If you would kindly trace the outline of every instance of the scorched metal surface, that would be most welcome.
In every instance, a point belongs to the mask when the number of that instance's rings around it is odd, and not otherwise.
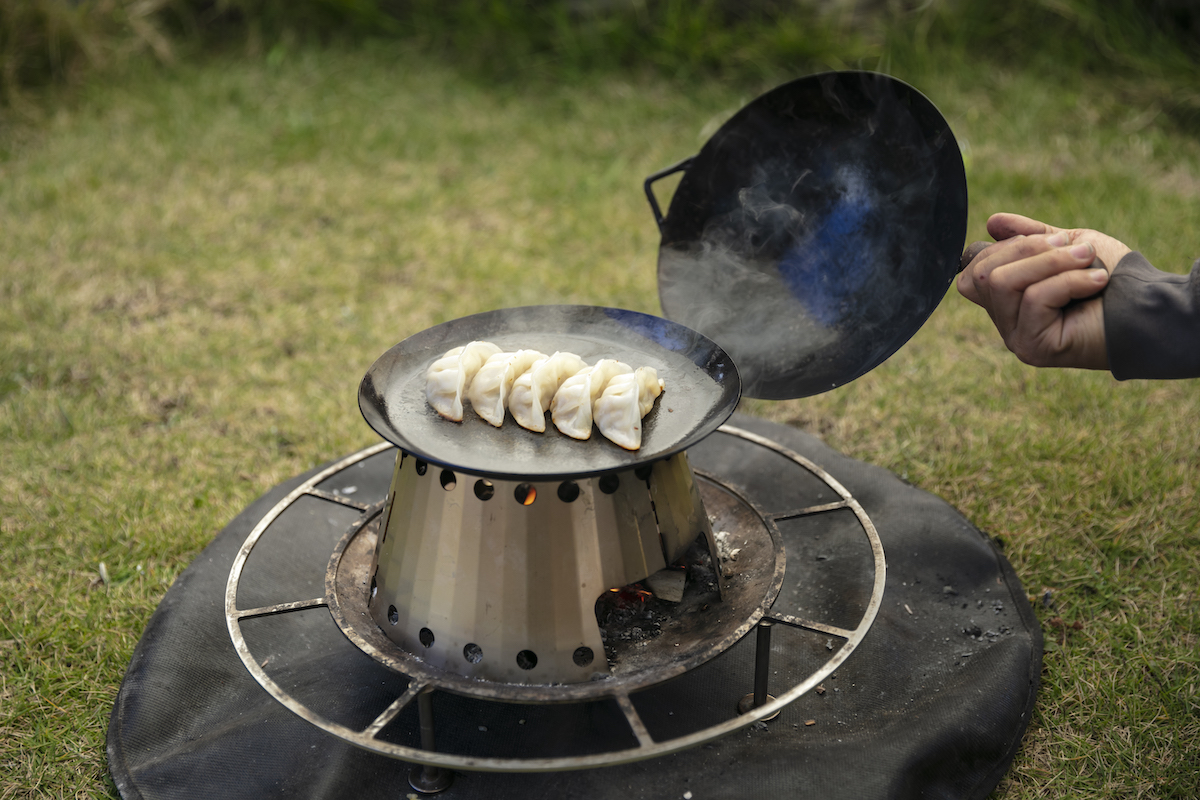
[[[728,355],[708,338],[680,324],[629,310],[589,306],[531,306],[490,311],[444,323],[407,338],[387,351],[370,367],[359,388],[359,406],[368,424],[385,439],[421,459],[475,475],[508,479],[557,480],[634,468],[685,450],[715,430],[732,414],[740,398],[741,384],[738,370]],[[501,428],[493,427],[468,408],[460,424],[443,419],[427,404],[424,393],[426,368],[447,350],[477,340],[491,341],[506,351],[521,349],[574,352],[590,364],[601,358],[615,358],[634,367],[653,366],[667,387],[643,422],[642,448],[628,452],[596,433],[586,442],[566,437],[548,423],[546,433],[533,433],[508,419]]]

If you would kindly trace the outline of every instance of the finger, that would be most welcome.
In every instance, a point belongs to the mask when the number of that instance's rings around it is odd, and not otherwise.
[[[991,312],[988,299],[989,287],[986,282],[987,276],[993,268],[1007,262],[1003,253],[1014,252],[1017,258],[1022,257],[1019,252],[1012,249],[1018,239],[996,243],[977,242],[968,247],[961,258],[966,259],[969,254],[973,255],[956,279],[957,288],[962,296]]]
[[[1058,274],[1034,284],[1025,291],[1022,301],[1021,314],[1032,313],[1037,319],[1043,315],[1052,316],[1059,314],[1070,302],[1092,297],[1107,285],[1109,278],[1108,270],[1101,268],[1071,270]]]
[[[1069,232],[1074,243],[1086,242],[1090,243],[1096,248],[1097,258],[1096,266],[1103,265],[1111,271],[1131,249],[1122,242],[1104,234],[1090,230],[1078,230]]]
[[[1004,341],[1022,362],[1034,366],[1045,367],[1056,366],[1107,369],[1107,361],[1103,323],[1103,307],[1099,298],[1095,296],[1069,304],[1041,318],[1031,313],[1018,330]]]
[[[976,289],[969,270],[965,270],[958,275],[956,279],[956,288],[963,297],[978,305],[983,306],[981,297]]]
[[[991,246],[991,243],[980,241],[976,241],[966,247],[960,259],[959,273],[960,273],[984,250]]]
[[[1024,295],[1019,324],[1005,339],[1006,344],[1023,362],[1036,366],[1085,366],[1091,368],[1104,368],[1103,331],[1098,302],[1092,298],[1108,283],[1108,272],[1102,269],[1066,271],[1033,285]],[[1066,308],[1073,300],[1084,300],[1083,304]]]
[[[1004,266],[1051,250],[1058,242],[1055,237],[1039,236],[1031,237],[1017,236],[989,246],[971,263],[960,278],[960,292],[962,292],[963,276],[967,276],[972,283],[973,292],[963,294],[992,313],[992,288],[988,278],[994,270]]]
[[[1094,261],[1094,248],[1089,244],[1080,244],[1069,247],[1059,248],[997,268],[989,275],[989,285],[992,316],[1002,335],[1018,327],[1020,315],[1026,311],[1026,296],[1031,292],[1044,292],[1041,284],[1064,273],[1079,273]],[[1069,297],[1062,301],[1060,307],[1070,301]]]
[[[1068,243],[1069,233],[1060,231],[1054,234],[1031,237],[1020,235],[992,244],[977,242],[971,245],[964,254],[963,259],[970,253],[975,253],[974,257],[957,279],[957,288],[964,297],[986,308],[990,305],[988,298],[990,293],[987,278],[991,271],[1004,265]]]
[[[1033,285],[1063,272],[1074,271],[1093,265],[1097,262],[1093,245],[1089,243],[1080,243],[1073,246],[1050,249],[1010,263],[999,266],[991,271],[988,279],[993,291],[1014,292],[1023,292]]]
[[[998,241],[1011,238],[1020,235],[1028,236],[1042,234],[1049,234],[1057,232],[1061,229],[1021,215],[1009,213],[998,213],[991,216],[987,223],[988,232]]]

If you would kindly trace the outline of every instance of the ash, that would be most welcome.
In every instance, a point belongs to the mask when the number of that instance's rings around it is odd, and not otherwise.
[[[736,571],[735,564],[742,549],[741,545],[736,547],[732,535],[726,531],[720,530],[713,533],[718,551],[718,555],[723,577],[732,577]],[[743,540],[742,545],[747,544]]]
[[[655,597],[640,583],[635,583],[617,590],[606,592],[596,603],[597,620],[600,626],[602,639],[607,643],[622,641],[642,641],[656,637],[661,633],[662,624],[665,620],[667,607],[674,605]]]
[[[604,592],[596,602],[595,611],[610,668],[619,661],[618,644],[630,643],[635,646],[660,636],[665,626],[669,626],[680,614],[682,609],[692,607],[704,597],[719,598],[717,579],[703,535],[702,534],[670,569],[687,571],[683,602],[675,603],[657,597],[641,582]],[[707,610],[708,604],[704,603],[702,608]]]

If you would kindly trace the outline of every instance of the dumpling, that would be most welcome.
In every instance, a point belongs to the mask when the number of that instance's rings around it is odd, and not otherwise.
[[[499,347],[489,342],[476,341],[451,349],[433,363],[426,372],[426,399],[438,414],[447,419],[458,422],[463,418],[463,396],[479,369],[490,356],[501,352]]]
[[[650,367],[641,367],[634,371],[638,381],[639,391],[639,415],[644,418],[650,411],[656,399],[661,395],[665,388],[664,380],[658,378],[656,370]]]
[[[615,376],[609,381],[602,394],[595,402],[593,414],[596,425],[604,436],[616,444],[628,450],[636,450],[640,448],[642,437],[641,420],[651,409],[656,398],[662,393],[664,385],[653,368],[643,367],[633,372]]]
[[[534,350],[521,350],[514,352],[500,352],[491,356],[478,371],[468,390],[468,397],[476,413],[481,417],[496,427],[502,426],[506,411],[509,393],[516,377],[525,372],[537,361],[549,358],[545,354]]]
[[[590,438],[593,421],[592,407],[610,380],[617,375],[634,372],[630,366],[614,359],[602,359],[593,366],[584,369],[565,380],[554,396],[551,405],[552,421],[561,433],[576,439],[585,440]]]
[[[586,362],[576,354],[565,352],[556,352],[551,357],[537,362],[527,371],[517,376],[509,393],[508,408],[514,418],[523,428],[542,433],[545,429],[545,415],[555,394],[566,379],[587,367]]]

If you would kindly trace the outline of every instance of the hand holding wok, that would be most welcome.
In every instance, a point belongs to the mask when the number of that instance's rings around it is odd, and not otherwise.
[[[956,282],[961,295],[986,309],[1008,348],[1029,365],[1108,369],[1102,305],[1099,294],[1108,283],[1109,271],[1131,248],[1108,235],[1089,229],[1061,229],[1015,214],[995,214],[988,221],[988,231],[997,241],[993,245],[978,241],[967,248],[962,257],[964,267]]]

